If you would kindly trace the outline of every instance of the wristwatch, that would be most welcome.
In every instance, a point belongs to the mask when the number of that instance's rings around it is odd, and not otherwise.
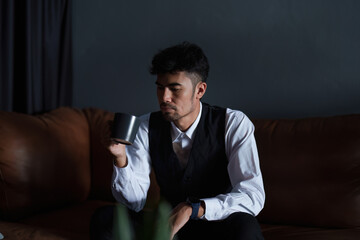
[[[188,197],[187,202],[191,205],[192,209],[192,213],[190,217],[190,219],[198,219],[198,214],[201,202],[200,199],[192,197]]]

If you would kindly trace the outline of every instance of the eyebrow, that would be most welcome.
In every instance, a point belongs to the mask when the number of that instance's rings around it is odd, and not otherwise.
[[[177,83],[171,83],[167,85],[164,86],[180,86],[183,84]],[[155,84],[159,86],[163,86],[163,85],[156,81]]]

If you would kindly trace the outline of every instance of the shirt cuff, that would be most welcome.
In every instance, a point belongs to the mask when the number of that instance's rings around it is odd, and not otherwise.
[[[205,213],[202,219],[205,219],[209,221],[216,220],[221,220],[223,217],[221,213],[222,206],[218,198],[209,198],[207,199],[200,199],[205,202]]]
[[[130,177],[130,167],[128,166],[121,168],[114,165],[113,166],[113,188],[117,188],[115,187],[118,186],[121,188],[125,188],[125,187],[129,181]]]

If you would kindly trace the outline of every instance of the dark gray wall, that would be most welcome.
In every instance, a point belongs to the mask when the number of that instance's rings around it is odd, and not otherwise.
[[[241,110],[251,117],[264,118],[287,118],[336,115],[360,112],[360,1],[354,0],[218,0],[122,0],[75,0],[73,4],[74,74],[74,107],[97,107],[113,111],[127,112],[138,115],[158,109],[156,99],[155,78],[148,73],[149,64],[153,55],[160,49],[185,40],[196,43],[203,48],[210,61],[210,76],[208,80],[208,90],[204,99],[208,103]]]

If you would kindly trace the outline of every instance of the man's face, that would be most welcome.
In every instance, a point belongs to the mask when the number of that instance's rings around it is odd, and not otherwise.
[[[196,107],[196,102],[199,100],[196,96],[196,92],[199,84],[194,87],[192,81],[185,72],[180,72],[172,74],[169,73],[165,74],[159,74],[156,81],[157,87],[157,95],[160,108],[164,117],[169,121],[178,121],[185,117],[190,116],[190,117],[194,114]]]

